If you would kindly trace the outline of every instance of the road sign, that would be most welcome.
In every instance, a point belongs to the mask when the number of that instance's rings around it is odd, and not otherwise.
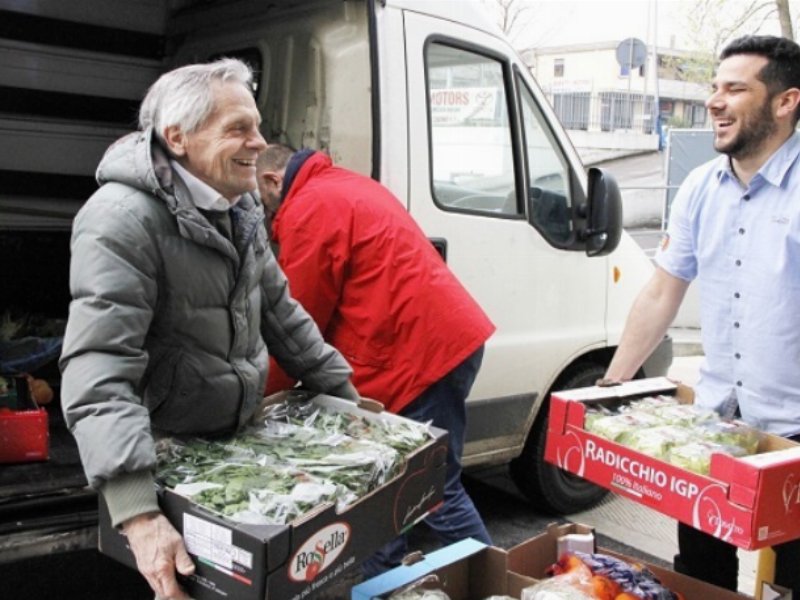
[[[618,45],[616,51],[616,58],[621,67],[626,68],[630,70],[638,68],[645,63],[647,56],[647,48],[643,41],[637,38],[627,38]]]

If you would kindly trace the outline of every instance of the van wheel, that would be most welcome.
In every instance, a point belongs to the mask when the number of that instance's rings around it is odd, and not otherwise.
[[[530,501],[537,510],[545,513],[565,515],[589,509],[601,501],[607,495],[607,490],[556,467],[544,459],[547,428],[547,416],[549,412],[549,397],[547,405],[543,406],[536,418],[521,454],[510,463],[510,475],[517,487]],[[571,372],[554,386],[553,391],[591,386],[604,375],[605,367],[596,364],[584,363],[575,366]]]

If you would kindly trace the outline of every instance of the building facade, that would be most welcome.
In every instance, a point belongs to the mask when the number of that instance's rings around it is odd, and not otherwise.
[[[619,42],[594,43],[523,50],[522,55],[550,100],[561,121],[574,137],[577,146],[581,145],[579,132],[586,132],[585,137],[600,139],[618,137],[663,136],[665,128],[703,128],[708,126],[704,102],[709,92],[708,84],[692,82],[699,79],[693,72],[702,64],[711,64],[711,60],[686,51],[664,48],[648,49],[640,61],[623,61],[635,63],[632,69],[617,60]]]

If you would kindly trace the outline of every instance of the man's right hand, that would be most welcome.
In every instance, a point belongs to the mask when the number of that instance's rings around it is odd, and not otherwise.
[[[176,578],[176,571],[184,576],[194,573],[195,566],[186,550],[180,535],[162,513],[149,513],[134,517],[124,522],[122,528],[136,559],[137,567],[159,599],[170,600],[189,600],[189,596],[180,587]]]

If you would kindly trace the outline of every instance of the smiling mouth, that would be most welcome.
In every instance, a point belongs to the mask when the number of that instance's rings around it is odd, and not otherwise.
[[[255,159],[232,159],[234,160],[232,161],[241,166],[250,167],[255,167],[256,162]]]
[[[728,128],[733,125],[734,121],[731,119],[715,119],[714,124],[717,129],[724,130]]]

